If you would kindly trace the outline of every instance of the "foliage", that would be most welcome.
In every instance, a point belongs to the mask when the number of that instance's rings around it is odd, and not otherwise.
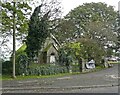
[[[81,59],[80,58],[80,43],[79,42],[75,42],[73,43],[68,43],[63,46],[65,47],[60,48],[58,53],[59,55],[59,64],[63,66],[66,66],[68,71],[73,68],[74,66],[71,68],[71,67],[73,63],[73,61]]]
[[[26,50],[29,58],[32,59],[36,56],[34,55],[39,55],[37,54],[40,49],[42,48],[43,44],[44,43],[46,38],[47,38],[48,34],[48,27],[47,29],[48,23],[47,25],[48,14],[49,12],[47,13],[42,17],[39,16],[41,9],[42,5],[41,5],[37,7],[36,7],[33,14],[32,15],[30,19],[29,28],[28,37],[27,35],[27,40],[26,44],[27,46]]]
[[[72,72],[80,72],[80,70],[79,65],[72,65],[72,66],[71,70],[72,68]]]
[[[84,3],[84,4],[77,7],[69,12],[60,22],[61,26],[59,28],[58,26],[57,37],[61,36],[60,37],[59,39],[63,42],[68,42],[73,41],[78,38],[85,37],[83,38],[88,38],[99,41],[98,43],[104,45],[108,44],[110,40],[111,41],[116,43],[116,38],[117,36],[115,32],[115,27],[117,15],[117,13],[112,6],[108,6],[107,4],[99,2],[100,3],[95,3],[91,2],[93,3]],[[63,26],[65,27],[62,27]]]
[[[101,63],[102,56],[109,55],[112,53],[109,50],[115,49],[117,47],[115,46],[119,47],[119,41],[117,41],[117,37],[120,38],[119,35],[120,34],[117,30],[116,32],[116,23],[117,25],[117,29],[119,29],[119,25],[117,23],[119,22],[119,16],[117,16],[117,12],[114,10],[113,6],[108,6],[107,4],[99,2],[100,3],[95,3],[91,2],[93,3],[84,3],[84,4],[79,6],[72,10],[62,19],[61,18],[58,28],[55,30],[57,31],[56,36],[63,44],[67,43],[76,42],[76,41],[81,43],[80,49],[80,53],[78,50],[79,57],[81,57],[85,59],[87,61],[93,57],[98,65],[99,64]],[[72,54],[72,58],[75,58],[75,50],[71,48],[67,48],[71,53],[69,54]],[[107,46],[107,49],[104,48],[104,46]],[[118,21],[116,21],[117,19]],[[116,44],[117,42],[117,45]]]
[[[2,62],[2,74],[5,75],[3,74],[10,75],[12,74],[12,66],[13,68],[12,63],[11,61],[4,61],[6,62]]]
[[[26,3],[24,2],[17,2],[15,3],[15,7],[13,6],[13,2],[8,1],[6,2],[0,1],[0,2],[2,6],[1,14],[2,18],[2,23],[0,24],[1,36],[0,36],[2,39],[0,44],[2,47],[3,48],[8,52],[11,53],[11,48],[9,51],[9,47],[7,43],[11,41],[10,40],[11,36],[13,36],[13,23],[14,25],[13,21],[14,17],[13,19],[13,11],[15,14],[15,27],[16,31],[15,29],[16,34],[14,35],[16,35],[16,39],[20,41],[18,42],[22,42],[23,38],[24,40],[28,30],[28,17],[30,14],[31,7]],[[3,50],[2,52],[4,52]]]
[[[72,62],[72,58],[69,52],[71,51],[67,48],[65,47],[62,48],[60,48],[58,52],[59,59],[58,63],[59,61],[59,65],[64,66],[66,66],[68,69],[69,67]]]
[[[71,54],[74,54],[73,58],[75,56],[77,59],[80,54],[80,43],[79,42],[75,42],[73,43],[69,43],[68,42],[67,47],[71,49],[70,52],[71,50]]]
[[[16,61],[17,65],[16,67],[17,73],[19,75],[25,74],[28,75],[28,73],[29,61],[27,56],[26,53],[22,52],[24,53],[19,54],[17,57],[17,63]]]
[[[22,74],[26,72],[27,72],[28,67],[29,65],[29,61],[27,55],[25,51],[26,45],[25,44],[21,46],[16,52],[16,59],[15,57],[16,63],[16,68],[15,66],[16,70],[16,75]],[[12,61],[12,56],[10,61],[11,63]]]
[[[51,2],[47,3],[49,2],[42,2],[40,3],[42,4],[35,8],[35,9],[30,19],[29,28],[29,30],[26,43],[27,46],[26,51],[29,58],[33,61],[33,59],[34,57],[39,55],[39,53],[43,46],[46,39],[49,35],[50,33],[53,29],[54,20],[58,17],[58,14],[60,14],[60,10],[59,7],[58,2],[55,2],[55,0],[51,0]]]
[[[6,38],[5,40],[6,37],[8,41],[8,39],[7,36],[8,38],[11,34],[13,37],[13,49],[12,53],[13,57],[12,60],[13,58],[13,78],[15,78],[15,59],[16,43],[16,36],[18,36],[23,37],[26,32],[28,28],[28,24],[27,26],[28,20],[26,16],[27,15],[26,12],[27,14],[30,8],[31,10],[31,8],[27,3],[21,2],[2,2],[0,0],[0,3],[2,3],[2,24],[0,24],[1,26],[2,33],[2,37],[4,38],[2,43],[4,46],[4,42],[6,42]]]
[[[64,66],[65,65],[66,55],[64,48],[60,48],[58,52],[59,59],[58,57],[59,61],[58,60],[59,64],[59,65]]]
[[[37,64],[36,66],[29,66],[29,67],[27,71],[28,72],[24,72],[25,75],[39,75],[37,76],[46,75],[53,75],[63,73],[67,73],[67,71],[66,67],[54,65],[41,65],[41,66]],[[20,75],[21,75],[21,74],[20,73]]]
[[[118,32],[117,39],[118,37],[117,42],[117,50],[120,49],[120,12],[118,12],[117,20],[116,31]]]
[[[76,30],[75,24],[70,20],[67,20],[63,18],[64,19],[59,19],[58,21],[58,25],[55,30],[54,34],[60,43],[67,42],[71,40],[72,39],[74,38],[72,38],[74,34],[73,34]]]
[[[16,50],[16,68],[15,66],[16,71],[16,75],[22,74],[25,73],[26,74],[29,64],[28,62],[29,62],[28,58],[24,50],[24,46],[26,45],[23,45],[20,49],[19,48],[17,52]],[[4,75],[8,75],[6,74],[11,75],[12,74],[12,70],[13,66],[12,61],[12,56],[10,61],[6,61],[2,63],[2,74]]]
[[[78,42],[69,43],[65,45],[60,53],[61,53],[59,56],[61,60],[67,60],[64,58],[66,58],[65,56],[69,57],[68,56],[72,57],[70,58],[72,61],[73,62],[75,60],[77,60],[79,63],[81,59],[86,59],[84,60],[88,61],[92,58],[94,58],[94,59],[98,65],[99,63],[100,65],[102,57],[105,55],[105,52],[103,48],[101,47],[103,46],[101,46],[95,41],[91,39],[88,39],[82,38],[77,41]],[[60,62],[63,63],[64,63],[64,61]],[[66,51],[66,55],[65,54]],[[61,59],[62,58],[64,59]]]
[[[26,44],[23,44],[16,52],[16,59],[15,57],[16,63],[16,68],[15,66],[16,70],[16,72],[17,76],[20,72],[23,72],[21,70],[23,69],[19,69],[24,67],[23,66],[24,65],[28,65],[29,60],[28,59],[25,51],[26,47]],[[13,58],[11,54],[10,62],[12,62]],[[23,70],[24,73],[25,70]],[[22,61],[23,59],[23,63]],[[22,67],[21,67],[21,66],[22,66]]]
[[[29,9],[30,11],[31,9],[31,8],[27,3],[23,2],[16,2],[15,7],[14,8],[13,3],[9,2],[1,2],[2,4],[2,25],[1,29],[4,36],[4,32],[6,36],[4,37],[12,35],[13,23],[13,11],[14,11],[16,15],[15,20],[16,24],[16,28],[18,32],[16,34],[17,36],[24,35],[26,33],[28,29],[28,24],[27,26],[28,20],[27,16],[30,15]]]
[[[87,62],[91,60],[93,57],[96,63],[96,65],[101,65],[101,61],[103,56],[105,56],[106,53],[105,52],[103,48],[99,43],[98,45],[98,42],[92,39],[82,38],[77,40],[75,41],[77,42],[73,42],[65,44],[64,46],[60,51],[59,57],[61,64],[65,64],[67,62],[66,59],[68,58],[72,60],[72,61],[68,63],[71,65],[73,65],[69,63],[74,63],[74,61],[78,61],[79,65],[78,63],[76,67],[77,70],[79,67],[80,71],[82,67],[81,66],[82,59],[83,59]],[[71,66],[74,67],[76,66]]]
[[[106,53],[107,57],[111,57],[113,54],[113,52],[111,48],[108,48],[106,51]]]
[[[91,39],[90,39],[83,38],[79,39],[80,44],[81,42],[81,48],[80,46],[81,51],[80,52],[80,56],[88,61],[90,60],[88,59],[94,58],[94,59],[96,63],[96,64],[100,64],[101,62],[102,57],[105,55],[105,52],[102,46],[95,41]]]

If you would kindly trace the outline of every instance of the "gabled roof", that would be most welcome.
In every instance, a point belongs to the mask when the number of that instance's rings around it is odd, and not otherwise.
[[[57,48],[54,44],[50,43],[50,44],[46,46],[43,50],[44,51],[48,51],[51,46],[53,46],[58,52],[58,46]]]
[[[44,44],[44,48],[42,49],[42,51],[48,51],[50,47],[53,46],[58,51],[59,46],[60,47],[60,45],[57,39],[53,36],[53,34],[50,34],[50,37],[48,37],[45,43],[47,43],[47,44]],[[55,42],[55,44],[50,42],[49,41],[52,41],[50,39],[52,39]],[[57,43],[57,46],[56,46]],[[48,42],[47,42],[48,41]]]
[[[58,51],[58,47],[56,47],[53,43],[53,47]]]
[[[26,44],[23,44],[16,52],[16,54],[18,54],[25,51],[26,47],[27,47]]]
[[[46,46],[41,50],[43,51],[47,51],[52,45],[58,52],[58,48],[61,46],[60,45],[57,39],[51,34],[50,35],[51,39],[52,38],[59,47],[58,47],[57,46],[51,43]],[[25,50],[27,46],[25,45],[27,44],[23,44],[17,51],[17,53],[21,53],[20,52]]]
[[[43,50],[44,51],[48,51],[48,49],[53,45],[51,44],[47,45]]]
[[[51,38],[57,43],[60,48],[60,44],[53,34],[50,33]]]

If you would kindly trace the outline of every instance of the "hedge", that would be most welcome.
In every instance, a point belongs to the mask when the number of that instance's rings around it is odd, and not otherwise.
[[[25,71],[19,74],[22,75],[39,75],[37,76],[46,75],[53,75],[63,73],[67,73],[68,72],[66,67],[64,67],[57,65],[51,65],[47,66],[43,66],[31,67],[29,68]]]

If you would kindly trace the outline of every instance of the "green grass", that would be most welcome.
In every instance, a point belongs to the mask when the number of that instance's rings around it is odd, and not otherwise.
[[[41,78],[47,78],[60,77],[64,76],[73,75],[81,74],[81,72],[71,72],[73,73],[69,73],[59,74],[53,75],[49,75],[35,76],[16,76],[16,78],[14,79],[9,75],[3,75],[0,80],[21,80],[28,79]]]
[[[119,62],[115,61],[108,61],[108,63],[113,64],[117,64]]]
[[[77,74],[81,74],[79,72],[75,72],[73,73],[69,73],[59,74],[53,75],[49,75],[35,76],[16,76],[16,78],[14,79],[9,75],[3,75],[1,79],[0,80],[19,80],[28,79],[32,78],[30,79],[39,78],[48,78],[57,77],[70,75]]]

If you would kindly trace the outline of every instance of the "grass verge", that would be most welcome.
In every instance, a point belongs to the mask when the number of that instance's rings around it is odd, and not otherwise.
[[[80,74],[80,72],[72,72],[74,73],[69,73],[59,74],[53,75],[49,75],[35,76],[16,76],[16,78],[14,79],[9,75],[3,75],[0,79],[1,80],[19,80],[28,79],[32,78],[30,79],[39,78],[47,78],[58,77],[70,75],[76,74]]]
[[[49,75],[35,76],[17,76],[15,77],[17,78],[13,79],[11,75],[4,75],[0,76],[0,80],[20,80],[28,79],[41,78],[48,78],[59,77],[71,75],[84,74],[92,72],[101,71],[99,70],[106,69],[100,66],[99,66],[94,69],[89,71],[83,72],[78,72],[66,73],[53,75]]]

